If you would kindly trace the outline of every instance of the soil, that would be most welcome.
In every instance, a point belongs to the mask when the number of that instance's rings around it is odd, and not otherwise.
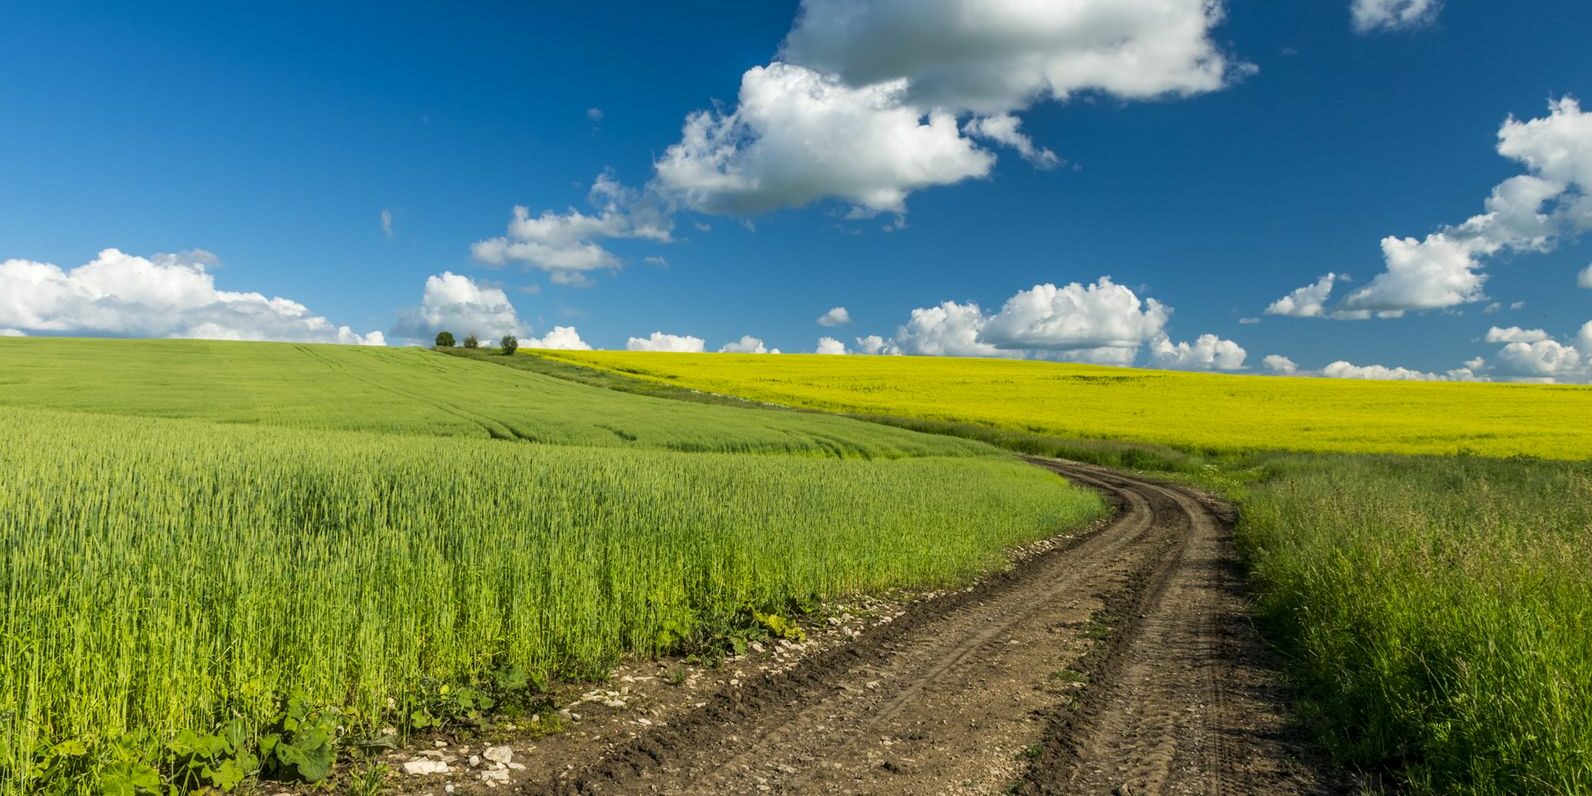
[[[468,765],[469,747],[442,738],[430,755],[451,760],[450,775],[397,776],[397,784],[410,793],[845,793],[872,794],[990,793],[1333,793],[1344,788],[1328,776],[1288,716],[1288,694],[1273,657],[1252,625],[1231,533],[1233,508],[1196,491],[1083,464],[1032,458],[1033,463],[1102,492],[1118,509],[1113,518],[1074,536],[1064,536],[1024,551],[1012,567],[962,591],[872,601],[840,609],[804,644],[779,642],[710,670],[649,661],[618,671],[608,685],[582,694],[555,717],[569,731],[534,739],[510,739],[514,769],[487,773]],[[397,771],[412,753],[395,755],[389,764]]]

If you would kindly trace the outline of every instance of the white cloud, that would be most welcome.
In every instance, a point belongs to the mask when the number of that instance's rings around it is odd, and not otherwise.
[[[914,190],[988,175],[995,158],[962,135],[953,113],[927,112],[904,103],[905,81],[894,81],[853,88],[833,77],[798,66],[776,62],[766,67],[755,67],[744,74],[737,107],[732,112],[700,111],[687,118],[681,141],[670,147],[655,165],[659,185],[697,211],[749,215],[835,197],[850,203],[863,213],[904,213],[906,196]]]
[[[1380,365],[1359,366],[1345,361],[1336,361],[1323,368],[1322,375],[1329,378],[1374,380],[1442,381],[1447,379],[1442,375],[1399,367],[1388,367]]]
[[[1470,371],[1493,373],[1501,377],[1519,381],[1584,383],[1592,380],[1592,321],[1581,328],[1573,341],[1558,341],[1544,330],[1515,327],[1491,327],[1484,338],[1487,343],[1504,343],[1494,359],[1494,365],[1489,368],[1485,360],[1479,357],[1465,364]]]
[[[1254,67],[1230,61],[1210,38],[1222,15],[1220,0],[1069,0],[1065,3],[1028,0],[805,0],[776,60],[743,72],[736,103],[688,114],[679,140],[654,162],[654,176],[645,189],[606,203],[595,215],[573,209],[536,215],[518,206],[507,235],[476,242],[475,257],[493,266],[516,260],[550,272],[555,283],[585,284],[589,271],[618,268],[618,259],[601,242],[618,238],[668,239],[674,213],[685,208],[711,214],[750,215],[832,199],[851,204],[851,219],[896,214],[886,230],[902,228],[907,199],[915,191],[989,176],[996,159],[974,136],[1011,148],[1042,169],[1059,164],[1060,158],[1022,133],[1017,113],[1036,103],[1093,92],[1128,101],[1213,92]]]
[[[1043,170],[1050,170],[1061,164],[1062,160],[1051,150],[1034,144],[1031,138],[1020,131],[1021,120],[1012,114],[1000,114],[995,116],[975,117],[965,125],[965,131],[969,134],[978,137],[985,138],[1013,149],[1024,159],[1036,168]]]
[[[1318,373],[1302,373],[1298,375],[1317,375],[1328,378],[1371,380],[1432,381],[1470,382],[1490,380],[1478,371],[1485,367],[1485,360],[1477,358],[1465,363],[1465,367],[1451,369],[1443,373],[1428,372],[1401,367],[1390,367],[1379,365],[1360,366],[1344,361],[1333,362]]]
[[[1004,351],[980,339],[988,320],[977,304],[946,301],[937,306],[912,310],[908,322],[898,329],[894,342],[903,353],[920,355],[989,357],[996,356],[1021,356],[1018,352]]]
[[[836,306],[827,311],[817,319],[817,323],[821,326],[830,327],[849,324],[851,320],[849,313],[845,307]]]
[[[681,138],[656,164],[656,185],[699,212],[749,214],[836,198],[854,205],[855,214],[902,213],[912,191],[989,175],[995,157],[964,135],[957,118],[972,116],[967,132],[1011,147],[1042,168],[1059,163],[1055,155],[1021,134],[1014,113],[1046,99],[1063,100],[1091,90],[1127,100],[1191,95],[1221,89],[1235,69],[1208,35],[1221,18],[1220,5],[1210,0],[1075,0],[1061,4],[1028,0],[805,0],[777,61],[746,71],[735,107],[689,115]]]
[[[1507,343],[1520,342],[1529,343],[1538,342],[1550,339],[1549,335],[1543,330],[1529,330],[1518,327],[1503,328],[1499,327],[1491,327],[1485,336],[1485,341],[1489,343]]]
[[[498,288],[482,286],[466,276],[445,272],[427,278],[420,307],[402,311],[391,332],[396,336],[428,342],[440,331],[450,331],[460,339],[473,333],[482,339],[494,339],[503,335],[519,335],[522,330],[517,314],[504,291]]]
[[[1578,287],[1585,289],[1592,289],[1592,265],[1590,265],[1580,272],[1578,276],[1577,283]]]
[[[574,327],[566,326],[556,326],[541,338],[528,338],[521,341],[522,347],[537,349],[570,350],[591,350],[591,346],[582,340]]]
[[[842,342],[834,338],[828,336],[819,338],[815,353],[822,355],[844,355],[848,353],[846,348]]]
[[[1495,358],[1495,369],[1499,374],[1522,381],[1581,382],[1592,380],[1592,321],[1581,327],[1575,341],[1560,342],[1541,330],[1504,329],[1492,328],[1487,335],[1485,341],[1506,343]]]
[[[389,209],[384,208],[380,212],[380,220],[381,228],[385,236],[392,237],[393,231],[393,215]]]
[[[1289,317],[1321,317],[1324,313],[1324,304],[1329,297],[1339,276],[1335,273],[1328,273],[1312,284],[1297,289],[1270,304],[1265,310],[1265,314]]]
[[[769,350],[762,339],[749,335],[745,335],[737,341],[728,343],[718,350],[722,353],[744,353],[755,354],[780,353],[777,349]]]
[[[1041,284],[1011,296],[995,314],[987,314],[975,303],[943,302],[935,306],[915,309],[891,340],[875,335],[856,338],[861,353],[986,357],[1039,357],[1060,360],[1125,366],[1134,364],[1142,347],[1151,346],[1151,359],[1160,367],[1239,369],[1246,353],[1238,344],[1208,334],[1191,343],[1173,343],[1164,332],[1172,310],[1154,299],[1141,299],[1132,290],[1103,277],[1091,284]]]
[[[783,60],[836,75],[852,86],[905,80],[911,100],[921,107],[965,110],[988,116],[1020,109],[1039,99],[1066,99],[1079,92],[1097,91],[1127,100],[1209,92],[1225,86],[1233,66],[1211,41],[1210,31],[1221,19],[1220,3],[1203,0],[1070,0],[1064,3],[1029,0],[804,0],[797,20],[782,49]]]
[[[1199,336],[1193,344],[1186,342],[1173,343],[1166,337],[1160,337],[1151,344],[1152,363],[1157,367],[1181,370],[1241,370],[1248,352],[1233,341],[1222,339],[1211,333]]]
[[[586,110],[585,114],[589,121],[595,123],[599,123],[603,121],[605,117],[605,113],[601,108],[595,107],[591,107]]]
[[[1509,343],[1496,355],[1497,369],[1506,375],[1522,378],[1565,380],[1578,380],[1584,376],[1581,353],[1574,346],[1566,345],[1551,339],[1540,339],[1531,341],[1518,341]]]
[[[386,343],[380,331],[362,335],[345,326],[338,326],[293,300],[254,293],[218,290],[208,268],[216,264],[214,256],[202,251],[141,257],[106,248],[91,262],[67,271],[51,264],[19,259],[0,261],[0,327],[21,331],[158,337],[315,342],[379,345]]]
[[[0,337],[20,337],[27,336],[25,332],[17,329],[7,328],[0,328]]]
[[[1263,365],[1269,372],[1280,375],[1292,375],[1298,373],[1298,368],[1295,362],[1286,356],[1276,355],[1267,355],[1262,361]]]
[[[1354,29],[1361,33],[1383,30],[1409,29],[1427,25],[1435,20],[1442,7],[1442,0],[1352,0],[1351,15]]]
[[[899,345],[878,335],[869,335],[856,338],[857,349],[858,353],[869,355],[900,355],[902,352]]]
[[[1141,345],[1162,337],[1171,310],[1153,298],[1142,301],[1130,288],[1113,283],[1109,277],[1103,277],[1087,287],[1076,282],[1060,287],[1048,283],[1014,294],[981,332],[978,340],[1004,350],[1038,350],[1066,360],[1126,365],[1133,362]]]
[[[1410,310],[1445,308],[1482,299],[1486,275],[1477,270],[1480,266],[1473,256],[1475,249],[1470,242],[1451,238],[1443,233],[1434,233],[1421,240],[1390,236],[1382,240],[1382,247],[1387,270],[1347,297],[1343,305],[1349,309],[1395,315]]]
[[[597,178],[589,193],[589,201],[597,209],[594,216],[572,208],[563,213],[548,211],[533,217],[525,206],[516,206],[505,236],[478,241],[472,247],[473,256],[480,262],[495,266],[516,262],[549,272],[552,282],[564,284],[584,284],[590,271],[620,268],[620,259],[598,242],[610,239],[644,239],[659,242],[671,241],[673,221],[655,198],[621,185],[606,173]]]
[[[1575,99],[1565,98],[1550,103],[1548,116],[1524,121],[1509,117],[1498,131],[1497,153],[1526,165],[1528,173],[1512,177],[1497,185],[1485,203],[1485,212],[1455,226],[1444,228],[1421,239],[1391,236],[1381,242],[1388,270],[1348,297],[1344,306],[1352,311],[1374,311],[1381,315],[1396,315],[1409,310],[1440,309],[1482,300],[1486,274],[1482,273],[1483,259],[1505,251],[1542,252],[1554,248],[1561,239],[1592,227],[1592,198],[1587,192],[1592,183],[1592,114],[1584,113]]]
[[[656,331],[646,338],[630,337],[627,342],[627,351],[675,352],[700,353],[706,351],[704,339],[692,336],[668,334]]]

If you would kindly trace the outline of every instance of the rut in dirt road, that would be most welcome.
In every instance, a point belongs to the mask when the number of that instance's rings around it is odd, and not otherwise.
[[[721,694],[683,719],[624,743],[546,787],[553,791],[586,793],[996,793],[1013,787],[1031,793],[1308,793],[1326,790],[1287,731],[1282,690],[1248,621],[1230,537],[1231,512],[1180,488],[1154,484],[1101,468],[1043,460],[1033,462],[1105,493],[1120,509],[1112,522],[965,591],[920,604],[894,622],[791,670]]]

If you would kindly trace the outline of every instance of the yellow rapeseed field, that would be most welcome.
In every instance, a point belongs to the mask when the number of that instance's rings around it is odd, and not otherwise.
[[[820,410],[979,423],[1001,428],[1073,437],[1115,439],[1218,451],[1275,450],[1423,454],[1472,453],[1495,456],[1525,454],[1562,460],[1592,457],[1592,387],[1475,383],[1382,382],[1170,372],[1033,361],[915,357],[842,357],[807,355],[666,354],[622,352],[537,352],[566,360],[704,391]]]

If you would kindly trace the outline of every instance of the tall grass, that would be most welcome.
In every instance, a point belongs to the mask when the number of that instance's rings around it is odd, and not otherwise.
[[[236,716],[255,732],[296,692],[314,705],[340,708],[354,728],[403,723],[412,698],[436,684],[473,681],[510,663],[553,676],[594,675],[624,652],[652,653],[693,629],[724,622],[745,607],[779,608],[792,598],[959,582],[1000,563],[1000,550],[1082,523],[1103,511],[1097,498],[999,455],[868,460],[536,445],[473,439],[220,425],[212,423],[0,407],[0,750],[0,790],[30,791],[26,761],[51,743],[131,738],[144,755],[185,728],[207,729]]]
[[[1476,459],[1290,458],[1273,464],[1274,474],[1245,500],[1240,539],[1247,550],[1265,614],[1291,653],[1317,721],[1342,759],[1372,769],[1389,768],[1416,791],[1438,793],[1592,793],[1592,465]]]

